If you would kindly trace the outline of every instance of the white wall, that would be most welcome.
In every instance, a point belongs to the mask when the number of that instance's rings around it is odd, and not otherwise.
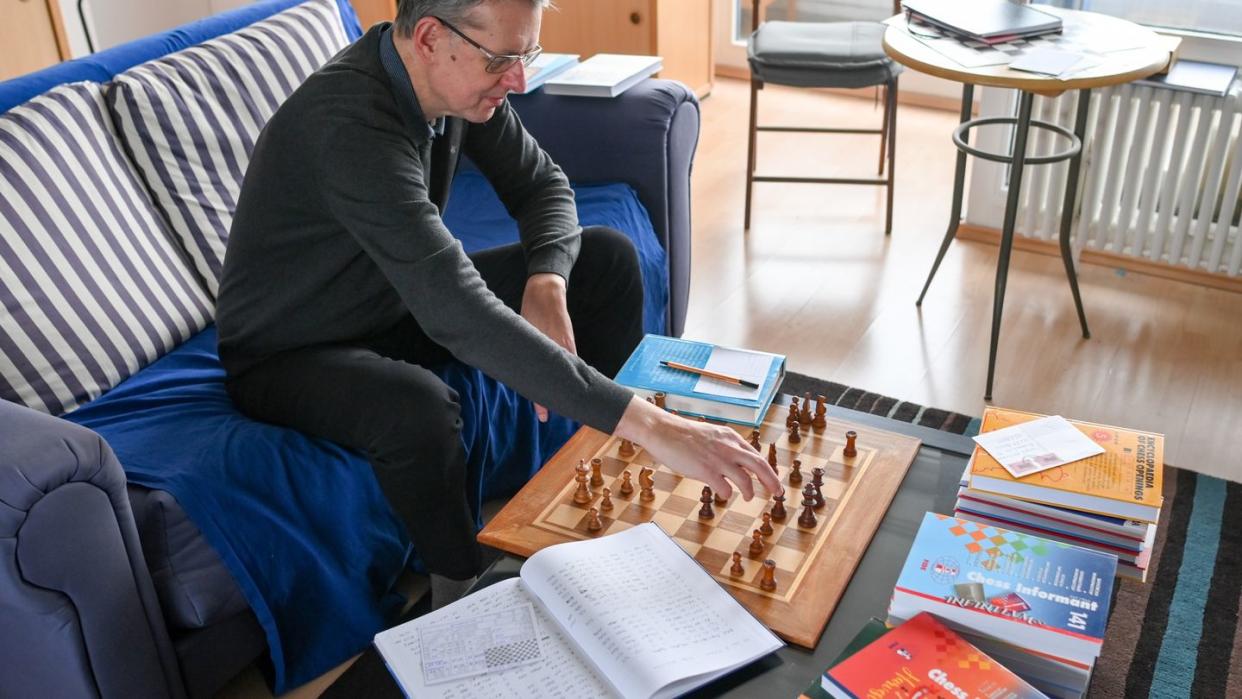
[[[251,0],[82,0],[82,8],[88,26],[84,28],[79,15],[78,0],[59,0],[72,56],[79,57],[89,53],[85,32],[90,31],[95,50],[103,50],[127,41],[172,28],[185,23],[246,4]]]

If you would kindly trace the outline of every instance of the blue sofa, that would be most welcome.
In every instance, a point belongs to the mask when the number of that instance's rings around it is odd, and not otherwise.
[[[189,118],[246,121],[250,130],[230,143],[240,154],[263,120],[246,88],[278,104],[278,80],[264,85],[219,55],[268,56],[286,28],[344,42],[361,35],[357,20],[346,0],[266,0],[165,33],[0,84],[0,577],[0,696],[208,696],[249,663],[265,657],[275,691],[286,691],[361,650],[399,602],[390,592],[396,575],[417,561],[359,454],[286,430],[253,422],[233,410],[223,391],[210,313],[213,290],[210,259],[225,241],[186,236],[187,207],[207,202],[227,235],[228,204],[171,177],[148,138],[122,115],[127,105],[175,134],[164,156],[208,163],[202,152],[224,153],[225,138],[179,139]],[[646,330],[679,334],[684,323],[690,265],[689,176],[699,129],[698,103],[681,84],[650,79],[612,101],[535,94],[511,98],[523,121],[575,184],[582,221],[618,226],[635,240],[643,263]],[[466,444],[477,501],[512,493],[576,427],[563,417],[539,425],[527,401],[472,368],[452,363],[436,370],[462,394]],[[444,218],[469,250],[515,240],[517,231],[483,177],[466,163],[460,171]],[[168,84],[183,79],[234,110],[165,109]],[[116,318],[133,315],[152,335],[130,337]],[[277,57],[284,73],[313,70],[315,65]],[[236,85],[202,82],[211,71],[236,78]],[[163,300],[133,310],[143,288]],[[149,270],[134,265],[138,249],[153,251]],[[239,184],[222,176],[212,181],[225,195]],[[340,29],[323,30],[325,7]],[[144,284],[162,273],[162,286]]]

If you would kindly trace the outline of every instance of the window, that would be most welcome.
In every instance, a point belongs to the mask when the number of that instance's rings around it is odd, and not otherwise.
[[[1237,36],[1242,36],[1242,2],[1236,0],[1088,0],[1063,0],[1048,3],[1121,17],[1134,22],[1150,26]]]

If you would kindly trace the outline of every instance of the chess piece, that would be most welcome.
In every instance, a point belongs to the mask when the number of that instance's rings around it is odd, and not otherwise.
[[[732,565],[730,569],[730,575],[734,577],[741,577],[745,572],[744,568],[741,563],[741,554],[735,551],[732,555]]]
[[[773,496],[774,503],[771,512],[771,520],[778,522],[782,522],[786,519],[787,515],[784,503],[786,498],[782,495]]]
[[[762,515],[762,524],[760,528],[761,534],[765,537],[770,536],[775,532],[771,524],[771,515],[765,511]]]
[[[817,524],[817,519],[815,515],[813,507],[815,502],[814,491],[814,486],[808,483],[803,490],[803,497],[802,501],[803,509],[798,521],[799,526],[809,529],[814,528]]]
[[[656,392],[654,395],[654,402],[656,406],[664,410],[666,406],[666,393],[662,392]]]
[[[713,499],[712,489],[708,486],[703,486],[702,493],[700,500],[702,506],[699,512],[700,519],[710,519],[714,517],[714,512],[712,508]]]
[[[803,427],[810,427],[812,420],[812,416],[810,410],[811,396],[808,391],[805,395],[801,404],[798,419]]]
[[[718,493],[714,493],[714,501],[716,505],[721,506],[726,505],[729,500]]]
[[[611,500],[611,489],[606,487],[602,491],[602,499],[600,505],[600,510],[606,512],[612,510],[614,506]]]
[[[823,508],[825,504],[825,500],[822,493],[823,478],[824,474],[824,469],[818,467],[812,470],[813,476],[811,484],[813,488],[815,500],[814,508],[818,510]]]
[[[792,462],[792,469],[787,480],[791,486],[797,486],[801,484],[803,479],[803,475],[800,469],[801,465],[801,461],[795,458]]]
[[[754,529],[752,536],[752,540],[749,546],[749,552],[752,557],[762,555],[764,546],[761,533],[759,529]]]
[[[599,514],[599,510],[593,507],[589,509],[587,523],[587,529],[591,532],[597,532],[601,530],[603,525]]]
[[[786,420],[786,428],[791,427],[793,423],[798,421],[799,412],[798,399],[796,396],[791,398],[788,408],[788,414]]]
[[[598,458],[592,458],[590,464],[590,469],[591,473],[589,483],[592,488],[598,487],[603,485],[604,481],[601,470],[602,468],[602,459]]]
[[[752,430],[750,437],[750,444],[756,451],[761,453],[760,434],[759,430]]]
[[[770,443],[768,453],[767,459],[770,466],[774,472],[778,472],[776,447],[774,443]]]
[[[788,441],[792,444],[800,443],[801,439],[801,432],[800,423],[794,422],[790,427]]]
[[[857,433],[852,430],[846,432],[846,444],[843,450],[843,456],[847,458],[854,458],[857,454],[856,443]]]
[[[634,443],[627,439],[622,439],[617,454],[623,458],[631,458],[636,452]]]
[[[639,476],[640,496],[640,500],[646,502],[655,500],[654,489],[654,485],[653,470],[647,467],[643,467],[640,471]]]
[[[775,570],[776,564],[772,559],[768,559],[763,562],[762,577],[760,583],[760,589],[764,591],[771,592],[776,590]]]
[[[588,469],[584,461],[580,461],[579,465],[575,468],[576,472],[575,479],[577,483],[577,488],[573,497],[574,504],[586,504],[590,502],[592,498],[591,493],[587,485],[587,477]]]
[[[619,491],[621,496],[628,497],[633,494],[634,488],[631,479],[631,473],[629,470],[625,470],[622,475],[622,483]]]
[[[817,398],[815,412],[812,421],[812,427],[817,431],[823,430],[826,426],[826,397],[820,394]]]

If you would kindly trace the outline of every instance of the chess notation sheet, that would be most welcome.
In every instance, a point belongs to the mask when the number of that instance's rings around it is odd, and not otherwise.
[[[656,525],[648,523],[603,538],[551,546],[533,555],[523,566],[519,577],[492,585],[447,607],[376,636],[377,647],[408,695],[421,697],[512,696],[568,697],[577,696],[670,697],[681,694],[782,647],[784,643],[757,621]],[[533,603],[544,660],[441,684],[429,684],[422,673],[419,628]]]

